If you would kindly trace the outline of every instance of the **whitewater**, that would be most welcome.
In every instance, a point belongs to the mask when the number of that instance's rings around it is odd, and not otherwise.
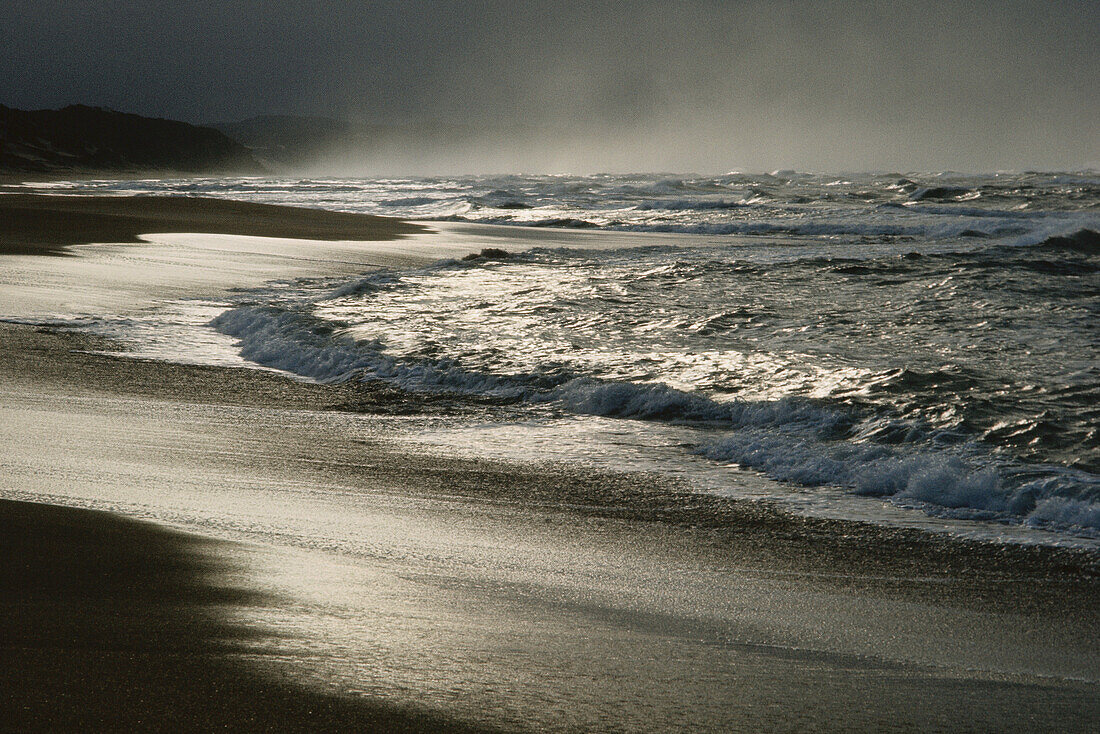
[[[319,279],[274,283],[217,302],[173,301],[139,319],[69,314],[58,321],[118,339],[139,356],[278,369],[315,382],[376,381],[462,406],[450,420],[388,420],[411,440],[455,450],[670,473],[693,481],[701,491],[768,499],[802,511],[1030,542],[1095,545],[1100,535],[1100,180],[1096,173],[910,174],[821,175],[779,171],[771,174],[447,177],[385,180],[236,178],[42,183],[53,193],[211,196],[421,219],[444,237],[457,226],[493,225],[503,246],[407,270],[379,270],[354,279]],[[515,244],[508,227],[586,232],[568,246]]]

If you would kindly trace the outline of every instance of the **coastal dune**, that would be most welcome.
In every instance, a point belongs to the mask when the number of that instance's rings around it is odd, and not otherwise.
[[[972,542],[903,529],[791,516],[762,505],[697,494],[675,480],[645,474],[451,456],[404,444],[387,430],[389,415],[432,415],[443,421],[463,407],[369,384],[315,385],[266,371],[167,364],[104,354],[119,349],[109,341],[22,323],[0,325],[0,439],[6,447],[0,483],[6,665],[2,703],[9,727],[69,729],[145,727],[271,729],[732,731],[828,729],[1089,731],[1100,710],[1096,556],[1085,551]],[[462,254],[483,245],[524,247],[489,228],[431,232],[398,221],[200,200],[3,196],[7,275],[0,279],[0,317],[33,321],[52,311],[143,309],[184,292],[207,298],[255,280],[344,273]]]

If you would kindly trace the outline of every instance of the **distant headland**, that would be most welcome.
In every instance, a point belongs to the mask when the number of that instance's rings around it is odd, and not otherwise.
[[[0,174],[24,174],[35,175],[101,173],[132,174],[136,173],[175,174],[262,174],[268,172],[246,147],[218,130],[173,120],[145,117],[98,107],[74,105],[55,110],[20,110],[0,105]]]

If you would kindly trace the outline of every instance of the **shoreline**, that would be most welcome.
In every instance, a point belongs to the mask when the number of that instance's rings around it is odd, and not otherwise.
[[[976,540],[922,529],[794,514],[769,503],[700,493],[675,480],[646,473],[575,467],[561,472],[558,464],[440,456],[439,463],[458,474],[480,470],[494,476],[511,475],[513,486],[500,482],[458,482],[449,487],[414,485],[405,490],[430,496],[433,492],[570,514],[601,521],[661,524],[706,536],[714,553],[764,566],[785,565],[783,571],[827,578],[840,567],[845,584],[858,583],[861,575],[873,580],[914,578],[1018,584],[1021,589],[1040,580],[1055,585],[1083,583],[1089,588],[1078,597],[1085,607],[1100,591],[1100,553],[1084,548]],[[77,395],[107,396],[195,404],[299,411],[340,416],[461,415],[461,404],[444,398],[436,403],[380,383],[323,384],[294,380],[279,372],[245,368],[179,364],[126,356],[111,340],[48,327],[0,323],[0,334],[9,348],[0,351],[0,370],[13,379]],[[1043,604],[1030,594],[1020,594],[1011,604],[1017,609],[1037,608]],[[379,467],[362,468],[333,457],[351,475],[371,476]],[[939,584],[922,591],[950,592],[950,585]],[[558,480],[553,483],[539,481],[544,471]],[[431,455],[420,449],[415,454],[430,461]],[[590,491],[589,484],[605,491]]]
[[[16,193],[0,194],[0,254],[41,254],[58,255],[68,252],[70,246],[97,242],[136,243],[141,241],[139,235],[150,233],[202,233],[319,240],[360,240],[383,241],[426,231],[425,227],[400,220],[361,214],[354,214],[198,197],[150,197],[68,196]]]
[[[691,722],[700,729],[796,729],[812,720],[825,728],[965,728],[976,721],[995,729],[1025,720],[1036,729],[1085,730],[1098,714],[1100,581],[1095,553],[1042,546],[1001,546],[911,530],[791,516],[760,504],[691,493],[671,479],[570,466],[455,458],[415,450],[371,431],[371,417],[402,410],[446,416],[455,405],[412,403],[398,390],[365,384],[316,385],[257,370],[178,365],[92,353],[107,344],[79,334],[0,323],[0,425],[8,446],[3,494],[111,508],[233,543],[216,545],[218,558],[250,557],[233,579],[264,599],[250,606],[241,597],[211,612],[218,625],[233,620],[257,640],[232,670],[238,683],[281,677],[291,691],[324,689],[344,704],[403,711],[415,702],[436,727],[492,726],[507,729],[663,729]],[[34,539],[70,521],[43,509],[39,525],[15,543],[11,558],[34,558]],[[225,653],[200,650],[195,673],[227,665]],[[286,726],[308,728],[310,705],[287,714]],[[2,503],[0,521],[12,523],[26,507]],[[163,602],[148,598],[133,605],[132,614],[149,614]],[[19,648],[47,650],[45,630]],[[355,715],[337,706],[330,722],[356,722]],[[68,675],[39,657],[43,677]],[[79,554],[71,536],[57,545],[57,552]],[[89,256],[68,258],[77,274]],[[233,696],[221,708],[232,725]],[[155,646],[142,653],[161,667]],[[60,677],[62,689],[85,684]],[[60,692],[48,704],[64,708]]]

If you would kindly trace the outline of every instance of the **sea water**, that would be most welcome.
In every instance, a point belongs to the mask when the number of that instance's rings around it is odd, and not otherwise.
[[[52,189],[102,193],[204,195],[423,219],[595,231],[580,247],[539,247],[512,254],[491,251],[408,270],[373,272],[351,280],[282,283],[236,295],[230,302],[181,304],[139,322],[82,324],[149,348],[190,327],[198,361],[239,361],[322,382],[381,380],[416,394],[448,395],[484,406],[475,417],[422,423],[406,433],[433,446],[520,458],[561,459],[686,476],[704,491],[768,497],[811,512],[928,526],[1046,542],[1094,544],[1100,534],[1100,176],[1094,173],[820,175],[779,172],[708,177],[643,175],[466,177],[368,180],[230,178],[53,184]],[[638,233],[601,242],[599,230]]]

